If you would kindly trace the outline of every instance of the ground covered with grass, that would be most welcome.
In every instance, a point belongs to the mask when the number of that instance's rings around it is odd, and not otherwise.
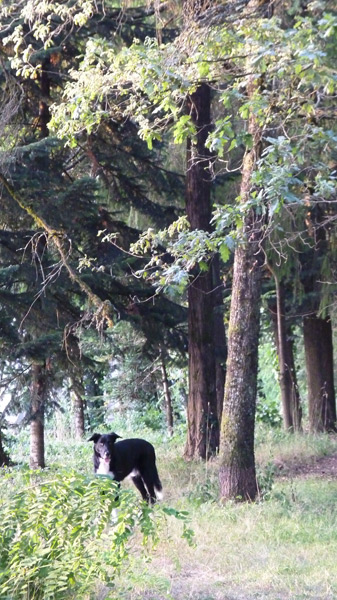
[[[122,575],[118,582],[120,598],[128,600],[163,600],[168,597],[177,600],[332,600],[337,598],[337,571],[335,567],[337,546],[337,439],[333,436],[287,435],[282,432],[263,429],[257,432],[257,463],[262,499],[252,504],[221,504],[218,499],[217,460],[207,463],[185,463],[181,458],[181,447],[165,448],[158,445],[159,467],[165,488],[165,502],[189,512],[190,524],[195,534],[195,546],[190,548],[179,538],[179,529],[176,523],[170,523],[170,530],[162,537],[151,562],[145,565],[134,557],[134,566],[126,582]]]
[[[335,600],[337,596],[337,571],[336,566],[337,544],[337,436],[287,435],[278,430],[261,429],[257,431],[256,454],[261,496],[257,502],[249,504],[219,503],[217,475],[218,467],[217,458],[205,464],[201,462],[186,462],[182,459],[183,437],[170,440],[145,432],[136,432],[153,442],[157,449],[158,466],[165,493],[163,506],[188,514],[188,526],[194,531],[194,543],[190,546],[182,536],[182,525],[179,518],[168,518],[162,526],[156,547],[144,555],[137,526],[131,538],[128,559],[109,590],[104,583],[97,584],[94,594],[86,597],[95,600]],[[85,442],[66,444],[61,440],[50,439],[47,448],[49,474],[57,473],[61,468],[78,469],[85,475],[91,473],[91,445]],[[19,477],[25,443],[13,454],[18,463],[13,472],[13,477]]]

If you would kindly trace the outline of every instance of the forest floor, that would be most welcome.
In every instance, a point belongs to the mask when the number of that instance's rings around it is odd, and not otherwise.
[[[140,431],[138,437],[145,437],[155,445],[159,473],[164,487],[164,500],[155,507],[151,517],[159,526],[159,541],[155,547],[144,545],[138,526],[130,539],[129,552],[118,575],[112,574],[112,589],[97,580],[94,592],[75,600],[176,600],[337,600],[337,435],[288,434],[277,429],[258,427],[256,435],[256,463],[260,494],[256,502],[220,502],[218,481],[219,461],[215,458],[206,463],[202,461],[187,462],[183,459],[184,435],[178,435],[171,439],[152,431]],[[50,437],[47,441],[47,478],[63,469],[78,470],[85,475],[92,476],[92,447],[85,441],[78,442]],[[19,442],[12,454],[16,466],[11,474],[11,485],[23,485],[26,470],[21,458],[29,454],[28,440]],[[177,514],[186,515],[187,525],[194,533],[194,544],[190,546],[183,536],[183,520],[176,518]],[[135,436],[135,431],[120,431],[125,438]],[[134,488],[132,483],[124,481],[122,487]],[[98,540],[97,553],[103,552]],[[63,598],[75,597],[70,594]]]
[[[283,471],[286,478],[295,477],[310,477],[312,476],[324,478],[337,478],[337,455],[333,455],[331,456],[325,456],[317,458],[313,457],[311,461],[307,463],[288,466],[287,465],[277,464],[279,471],[279,475],[281,475]]]
[[[166,502],[190,513],[190,527],[195,531],[196,548],[189,548],[179,536],[176,523],[168,523],[168,537],[160,542],[148,564],[134,562],[126,586],[123,578],[116,588],[118,600],[337,600],[337,571],[335,567],[335,558],[337,551],[337,440],[334,436],[325,440],[326,446],[322,447],[322,440],[310,440],[305,448],[300,437],[293,442],[288,439],[279,445],[263,445],[259,458],[267,485],[270,476],[270,493],[259,503],[222,505],[217,500],[217,464],[209,465],[207,479],[201,468],[194,465],[184,467],[177,461],[173,474],[163,472],[164,468],[159,456],[159,467],[167,491]],[[182,476],[182,486],[180,490],[178,481]]]

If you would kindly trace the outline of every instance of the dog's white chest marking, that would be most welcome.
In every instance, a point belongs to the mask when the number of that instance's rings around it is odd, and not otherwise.
[[[107,475],[113,478],[114,478],[114,474],[111,470],[110,472],[110,463],[101,458],[99,458],[99,464],[96,474],[103,475]]]

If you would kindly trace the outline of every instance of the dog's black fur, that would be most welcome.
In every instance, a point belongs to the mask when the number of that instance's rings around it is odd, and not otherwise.
[[[94,433],[88,441],[94,441],[94,453],[93,457],[95,474],[105,474],[111,476],[115,481],[120,482],[128,476],[131,476],[133,482],[141,494],[143,499],[152,505],[161,495],[162,487],[156,466],[156,460],[154,446],[145,440],[136,438],[126,439],[115,443],[117,438],[121,438],[116,433],[104,434]]]

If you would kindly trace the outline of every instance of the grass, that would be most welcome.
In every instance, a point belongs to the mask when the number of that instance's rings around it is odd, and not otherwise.
[[[281,431],[264,430],[257,432],[256,451],[257,463],[267,490],[266,500],[250,504],[220,504],[218,500],[217,461],[187,463],[182,459],[183,439],[164,440],[152,435],[157,451],[159,471],[165,491],[164,504],[188,511],[191,526],[195,534],[195,545],[191,548],[181,537],[181,523],[174,519],[168,521],[150,561],[144,559],[139,552],[137,534],[134,539],[130,558],[131,566],[126,575],[119,574],[113,594],[101,586],[93,600],[331,600],[337,599],[337,571],[336,566],[337,544],[337,481],[328,476],[322,477],[308,474],[304,477],[293,476],[293,466],[309,465],[317,458],[337,454],[337,436],[286,435]],[[47,460],[51,472],[67,465],[72,468],[78,463],[83,473],[92,471],[91,444],[74,442],[67,446],[62,442],[51,440],[47,447]],[[18,461],[24,448],[18,447],[16,457]],[[141,433],[150,440],[151,434]]]
[[[171,539],[162,541],[151,564],[147,567],[148,583],[144,587],[144,574],[140,585],[136,575],[132,591],[125,597],[131,600],[138,598],[162,598],[151,581],[154,573],[157,580],[165,581],[171,598],[184,599],[213,600],[262,598],[269,599],[332,599],[337,597],[337,582],[335,563],[337,545],[336,514],[337,484],[324,485],[320,482],[308,480],[290,485],[286,482],[276,485],[271,499],[267,502],[248,505],[228,505],[224,507],[209,502],[197,507],[187,502],[186,506],[190,511],[191,524],[195,532],[196,547],[191,549],[183,546],[176,530],[169,531]],[[119,583],[123,588],[123,578]]]
[[[337,440],[335,435],[326,435],[294,434],[286,433],[279,429],[271,429],[261,426],[257,428],[256,441],[256,459],[258,464],[265,465],[272,459],[278,467],[290,470],[296,465],[307,465],[312,463],[315,459],[337,453]]]

